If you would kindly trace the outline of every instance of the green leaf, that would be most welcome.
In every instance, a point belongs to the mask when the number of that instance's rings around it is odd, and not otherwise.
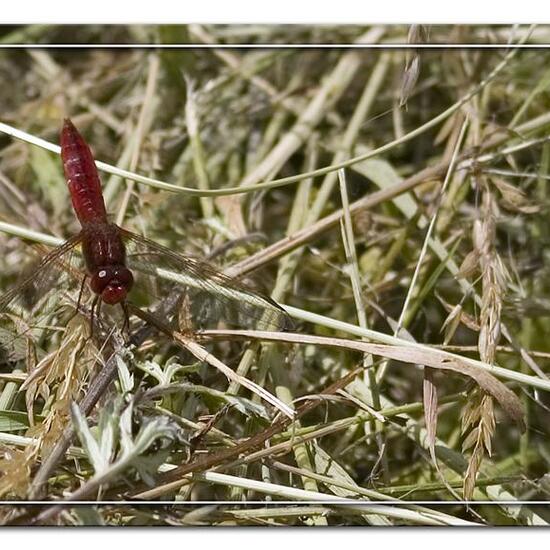
[[[109,464],[109,460],[102,455],[100,449],[96,440],[93,436],[85,417],[82,414],[77,404],[73,403],[71,405],[71,415],[74,427],[80,440],[85,452],[91,463],[96,474],[101,474],[106,470]]]

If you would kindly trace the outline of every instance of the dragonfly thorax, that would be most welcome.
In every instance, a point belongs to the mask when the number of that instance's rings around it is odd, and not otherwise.
[[[110,265],[97,269],[91,276],[90,286],[93,292],[101,296],[102,301],[111,305],[123,302],[133,285],[133,276],[129,269],[123,265]]]
[[[124,301],[133,284],[133,276],[125,264],[126,253],[124,244],[117,226],[106,222],[97,221],[92,223],[87,223],[83,226],[82,235],[82,249],[88,273],[91,278],[90,287],[106,304],[116,304]]]

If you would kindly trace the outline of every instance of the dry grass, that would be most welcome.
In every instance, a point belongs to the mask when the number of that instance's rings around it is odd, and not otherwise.
[[[0,325],[0,497],[5,500],[36,498],[67,501],[67,507],[0,507],[3,523],[146,525],[547,525],[548,509],[513,503],[548,499],[550,374],[548,331],[547,175],[550,164],[547,51],[543,50],[421,49],[422,42],[550,42],[549,27],[363,27],[207,26],[184,27],[71,27],[36,26],[5,30],[0,40],[8,42],[315,43],[411,43],[416,49],[178,49],[1,50],[0,221],[0,289],[9,290],[36,256],[77,231],[56,147],[61,120],[69,114],[101,161],[103,187],[110,213],[119,224],[181,253],[210,257],[228,276],[253,277],[277,301],[285,305],[296,326],[284,332],[218,329],[194,336],[171,332],[137,307],[151,306],[161,320],[174,306],[162,278],[175,275],[160,270],[145,294],[135,293],[131,329],[134,345],[128,346],[116,317],[106,308],[101,319],[108,337],[89,339],[88,295],[74,316],[79,286],[71,269],[43,302],[40,329],[27,327],[28,318],[1,312],[12,323]],[[163,500],[155,506],[115,503],[132,498]],[[112,502],[90,508],[68,502],[86,499]],[[30,336],[13,340],[6,327]],[[414,502],[448,500],[446,507]],[[461,498],[492,503],[464,505]]]

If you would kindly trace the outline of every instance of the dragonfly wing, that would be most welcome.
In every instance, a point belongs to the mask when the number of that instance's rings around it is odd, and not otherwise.
[[[24,270],[15,285],[0,297],[0,362],[15,361],[23,358],[29,341],[34,341],[39,337],[40,328],[46,324],[46,320],[51,317],[53,311],[61,305],[63,292],[78,284],[78,278],[82,279],[82,272],[75,268],[74,248],[82,241],[78,234],[50,252],[40,260]]]
[[[221,322],[227,326],[261,330],[279,330],[289,327],[291,323],[287,314],[279,305],[270,298],[257,291],[255,287],[225,275],[210,263],[191,256],[182,256],[163,246],[131,232],[121,229],[121,234],[126,243],[128,258],[128,264],[130,268],[153,279],[151,284],[159,286],[159,293],[165,297],[172,292],[178,292],[181,297],[178,322],[180,329],[188,328],[193,331],[218,327]]]

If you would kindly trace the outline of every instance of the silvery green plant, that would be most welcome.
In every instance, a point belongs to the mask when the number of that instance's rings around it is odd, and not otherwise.
[[[135,468],[146,483],[151,483],[155,474],[165,457],[165,453],[155,453],[154,457],[143,456],[157,440],[171,441],[175,436],[175,428],[164,418],[142,419],[137,434],[133,436],[132,429],[133,403],[131,402],[122,410],[122,400],[117,399],[100,411],[98,424],[92,429],[77,405],[73,403],[71,409],[73,424],[86,454],[95,473],[87,483],[98,486],[106,483],[131,467]]]

